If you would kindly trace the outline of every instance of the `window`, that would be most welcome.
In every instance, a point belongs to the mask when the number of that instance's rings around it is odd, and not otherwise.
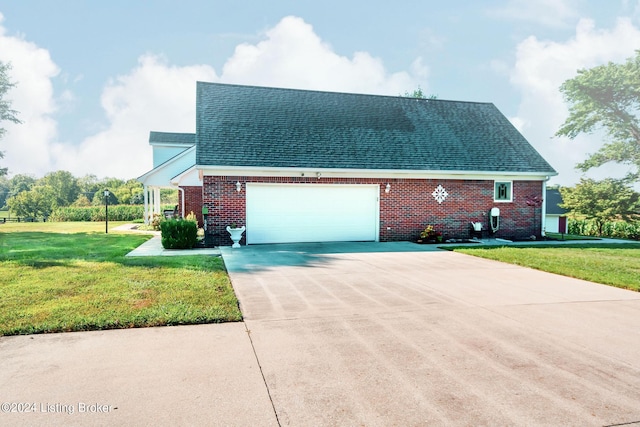
[[[494,184],[494,201],[511,202],[512,200],[512,182],[500,182],[496,181]]]

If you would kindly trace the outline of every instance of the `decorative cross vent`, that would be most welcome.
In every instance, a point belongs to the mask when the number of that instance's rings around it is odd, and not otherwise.
[[[432,195],[436,201],[440,204],[446,199],[448,195],[449,195],[445,189],[442,185],[438,185],[438,187],[433,191]]]

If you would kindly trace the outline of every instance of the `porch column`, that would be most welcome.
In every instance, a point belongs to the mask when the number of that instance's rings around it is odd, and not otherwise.
[[[149,225],[150,221],[149,218],[149,214],[148,210],[149,206],[148,195],[148,188],[146,184],[145,183],[143,187],[144,203],[144,217],[143,217],[145,225]]]
[[[155,192],[153,187],[152,186],[149,190],[149,214],[150,222],[151,220],[152,222],[155,211],[155,205],[154,198]]]
[[[162,214],[161,210],[160,201],[160,188],[156,187],[157,188],[154,188],[155,195],[154,193],[155,213],[156,213],[160,215]]]

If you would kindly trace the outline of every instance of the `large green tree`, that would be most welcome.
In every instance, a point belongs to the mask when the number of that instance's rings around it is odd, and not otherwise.
[[[51,191],[50,187],[38,185],[29,190],[21,192],[9,198],[7,203],[11,211],[20,217],[39,218],[48,217],[53,210],[55,203],[55,196]]]
[[[18,174],[13,176],[10,180],[9,185],[9,190],[11,195],[15,195],[23,191],[27,191],[31,189],[37,182],[36,178],[30,175],[24,174]]]
[[[92,201],[92,205],[97,206],[104,205],[106,201],[105,202],[104,190],[100,190],[95,192]],[[109,194],[108,201],[109,205],[114,205],[121,204],[117,197],[116,193],[110,188],[108,188]]]
[[[4,208],[6,204],[6,200],[9,196],[10,188],[10,183],[9,179],[4,176],[0,176],[0,209]]]
[[[577,165],[578,169],[585,171],[612,162],[635,166],[635,171],[626,178],[635,181],[640,179],[640,103],[640,49],[635,56],[620,64],[610,62],[590,69],[582,69],[578,71],[577,76],[564,82],[560,89],[569,105],[569,116],[557,132],[556,136],[566,136],[572,139],[582,133],[591,133],[601,128],[606,132],[608,140],[597,152],[592,154],[583,162]]]
[[[574,213],[595,221],[599,231],[599,235],[602,235],[603,227],[606,222],[618,219],[623,219],[629,221],[637,220],[640,216],[640,194],[636,192],[622,180],[618,180],[610,178],[600,181],[586,178],[582,178],[576,186],[560,188],[563,201],[562,207],[568,209]]]
[[[11,108],[11,101],[7,100],[6,96],[10,89],[17,85],[9,79],[8,73],[11,68],[11,64],[0,61],[0,138],[1,140],[6,131],[2,126],[2,122],[7,121],[15,123],[20,123],[20,120],[17,118],[18,112]],[[7,174],[7,168],[0,168],[0,176]],[[4,157],[3,151],[0,151],[0,159]]]
[[[125,204],[140,204],[144,202],[143,193],[143,185],[135,179],[130,179],[125,182],[117,189],[116,194],[118,199],[120,203]]]
[[[98,179],[96,175],[90,174],[84,176],[77,179],[81,194],[91,200],[96,192],[102,189],[102,185],[100,180]]]
[[[80,187],[76,178],[69,171],[55,171],[47,174],[38,181],[38,185],[48,187],[49,191],[53,196],[55,205],[61,207],[70,205],[77,200],[80,193]]]
[[[0,209],[7,207],[7,200],[12,196],[16,195],[21,192],[30,190],[36,184],[36,179],[29,175],[18,174],[9,179],[5,176],[0,176]]]

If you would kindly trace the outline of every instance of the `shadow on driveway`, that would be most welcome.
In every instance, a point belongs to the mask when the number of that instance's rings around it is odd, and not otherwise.
[[[228,246],[220,248],[228,272],[248,272],[264,270],[273,267],[281,267],[285,266],[296,267],[320,267],[336,259],[331,255],[340,254],[381,253],[414,252],[443,252],[437,245],[422,245],[409,242],[323,242],[317,243],[270,244],[245,246],[235,249]]]

